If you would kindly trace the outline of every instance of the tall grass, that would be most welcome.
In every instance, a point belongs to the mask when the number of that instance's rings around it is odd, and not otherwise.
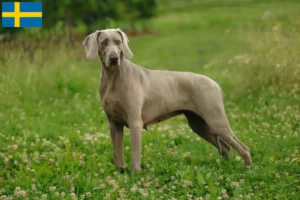
[[[299,55],[300,49],[299,30],[291,30],[287,31],[283,30],[280,25],[278,25],[273,27],[271,31],[259,31],[247,36],[250,46],[250,54],[246,61],[247,62],[244,73],[248,85],[257,87],[266,86],[264,87],[272,86],[288,90],[293,89],[300,90],[300,59]]]

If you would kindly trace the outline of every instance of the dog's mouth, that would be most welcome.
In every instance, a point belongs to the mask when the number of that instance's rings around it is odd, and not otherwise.
[[[110,64],[106,66],[108,67],[119,67],[119,64],[117,63],[110,63]]]
[[[120,56],[116,55],[110,56],[112,55],[105,57],[101,57],[100,55],[100,57],[104,66],[109,68],[110,67],[119,67],[121,63],[121,59]]]
[[[107,67],[119,67],[120,65],[120,59],[119,58],[117,59],[110,59],[108,63]]]
[[[102,60],[103,65],[108,68],[113,67],[118,67],[119,65],[120,64],[116,61],[110,62],[112,61],[105,62]]]
[[[110,61],[110,66],[118,66],[118,60],[112,60],[114,61]]]

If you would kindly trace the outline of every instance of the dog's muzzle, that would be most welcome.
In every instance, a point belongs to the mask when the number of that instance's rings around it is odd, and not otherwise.
[[[110,65],[114,65],[118,64],[118,60],[119,58],[117,54],[112,54],[109,56],[110,64]]]

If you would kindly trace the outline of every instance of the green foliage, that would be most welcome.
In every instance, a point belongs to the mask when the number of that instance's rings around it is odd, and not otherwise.
[[[108,26],[110,20],[120,21],[124,21],[128,23],[135,23],[140,20],[146,20],[152,18],[156,13],[156,9],[157,5],[156,0],[106,0],[102,1],[96,0],[43,0],[43,29],[51,29],[56,27],[58,22],[59,23],[63,22],[63,25],[73,27],[82,22],[88,26],[88,31],[91,31],[89,27],[99,21],[101,22],[102,26],[101,28],[104,28]],[[1,32],[17,32],[21,29],[12,29],[1,29]],[[37,1],[39,0],[32,0]]]

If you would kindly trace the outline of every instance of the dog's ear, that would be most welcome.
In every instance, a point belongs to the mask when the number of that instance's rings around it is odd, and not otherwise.
[[[122,47],[124,56],[128,59],[131,59],[133,56],[133,54],[130,49],[128,45],[129,40],[125,33],[120,29],[118,28],[119,29],[115,29],[118,31],[122,38]]]
[[[96,60],[98,56],[98,37],[101,31],[98,30],[93,33],[87,36],[84,41],[83,44],[83,45],[85,49],[87,58],[90,60]]]

